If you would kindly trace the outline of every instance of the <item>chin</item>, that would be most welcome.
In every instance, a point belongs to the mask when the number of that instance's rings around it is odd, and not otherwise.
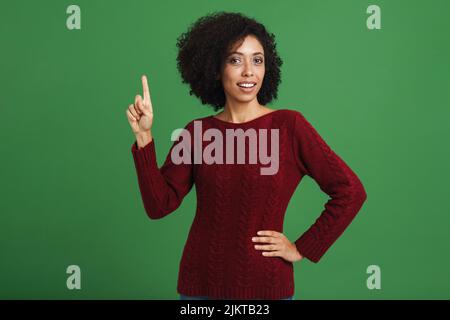
[[[236,100],[242,102],[249,102],[253,101],[256,97],[257,96],[238,96],[233,98]]]

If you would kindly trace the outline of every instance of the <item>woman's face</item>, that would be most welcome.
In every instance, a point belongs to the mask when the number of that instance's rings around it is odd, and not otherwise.
[[[222,82],[227,101],[244,102],[249,102],[255,99],[261,87],[264,78],[265,70],[265,62],[264,51],[262,46],[256,37],[249,34],[238,48],[239,42],[234,45],[226,57],[222,69]],[[244,84],[248,83],[246,88]],[[253,86],[248,84],[254,84]]]

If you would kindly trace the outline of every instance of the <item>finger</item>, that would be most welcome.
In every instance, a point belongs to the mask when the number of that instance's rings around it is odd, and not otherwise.
[[[134,105],[130,105],[129,108],[128,108],[132,115],[138,120],[139,120],[139,116],[136,110],[135,111],[135,107]]]
[[[281,251],[271,251],[267,252],[262,252],[263,257],[264,256],[271,257],[275,257],[279,256],[280,257],[282,256]]]
[[[260,250],[265,250],[269,251],[278,250],[280,249],[278,245],[254,245],[255,249]]]
[[[281,239],[272,237],[256,237],[258,238],[256,242],[266,243],[279,244],[283,242]]]
[[[144,98],[144,102],[146,106],[151,106],[150,99],[150,94],[148,86],[147,78],[144,74],[141,79],[142,79],[143,93]]]
[[[138,114],[140,115],[144,112],[142,112],[143,106],[143,101],[141,96],[140,95],[136,95],[135,98],[135,108]]]
[[[126,114],[129,120],[132,121],[137,121],[136,119],[131,113],[129,109],[127,109],[126,112]]]
[[[263,231],[258,231],[257,234],[259,235],[263,235],[276,237],[280,237],[281,233],[277,232],[278,231],[266,230],[261,230]]]
[[[255,237],[251,239],[255,242],[272,243],[276,243],[277,241],[277,239],[273,237]]]

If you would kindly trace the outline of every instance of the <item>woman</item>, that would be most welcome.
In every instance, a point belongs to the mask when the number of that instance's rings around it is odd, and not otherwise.
[[[282,62],[276,51],[275,37],[256,21],[240,14],[219,12],[201,18],[178,39],[178,67],[184,82],[190,85],[190,94],[194,94],[204,103],[222,112],[190,121],[173,145],[162,167],[158,168],[155,151],[155,142],[151,132],[153,121],[153,110],[146,76],[142,77],[143,97],[138,95],[125,112],[136,139],[131,148],[144,207],[150,219],[160,219],[177,209],[185,196],[195,183],[197,198],[196,214],[181,258],[177,289],[182,299],[292,299],[294,292],[293,263],[305,257],[316,263],[343,232],[357,214],[366,198],[365,189],[356,175],[328,145],[299,111],[286,109],[273,110],[265,105],[277,97]],[[285,210],[295,189],[306,174],[314,179],[331,198],[325,205],[325,209],[311,227],[292,243],[282,232]],[[259,161],[249,161],[257,152]],[[242,138],[241,143],[235,148],[235,140]],[[198,137],[199,130],[209,133]],[[268,153],[272,162],[268,171]]]

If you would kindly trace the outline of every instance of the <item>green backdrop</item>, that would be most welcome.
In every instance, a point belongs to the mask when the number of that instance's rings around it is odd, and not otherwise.
[[[238,11],[257,19],[276,35],[278,50],[284,62],[278,100],[268,105],[275,109],[289,108],[301,111],[331,147],[359,175],[369,196],[355,220],[317,265],[305,259],[295,265],[295,299],[450,299],[449,210],[447,206],[450,153],[448,149],[450,93],[449,0],[343,1],[198,1],[55,1],[36,1],[11,1],[2,3],[0,13],[0,70],[1,136],[0,299],[179,299],[176,289],[179,261],[195,211],[195,188],[190,192],[178,210],[161,220],[151,220],[146,216],[140,196],[130,147],[134,139],[125,114],[126,108],[142,90],[140,76],[147,73],[155,115],[154,133],[159,164],[164,160],[171,144],[170,133],[195,118],[211,115],[214,111],[189,94],[176,69],[176,39],[196,18],[213,11]],[[284,227],[285,234],[293,242],[317,219],[328,196],[307,176],[298,187],[289,205]],[[68,30],[66,9],[71,3],[81,7],[81,30]],[[377,4],[381,10],[381,30],[369,30],[366,25],[368,5]],[[81,269],[81,290],[69,290],[66,285],[68,265],[78,265]],[[366,284],[370,264],[381,268],[381,289],[369,290]]]

